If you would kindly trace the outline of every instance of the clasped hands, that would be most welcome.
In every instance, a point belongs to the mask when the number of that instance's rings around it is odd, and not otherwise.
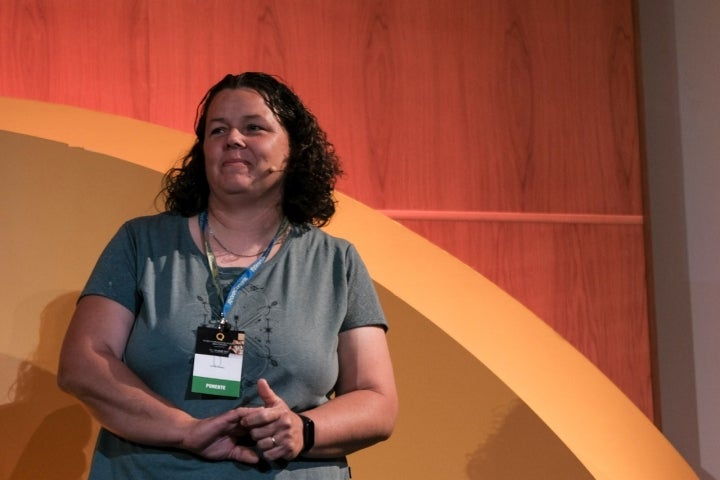
[[[303,447],[302,421],[270,387],[266,380],[260,379],[257,385],[257,391],[265,406],[260,407],[239,407],[219,415],[203,419],[194,419],[183,442],[184,448],[209,460],[231,460],[251,464],[259,463],[261,454],[266,461],[290,460],[298,456]],[[255,447],[246,445],[249,436],[255,443]]]

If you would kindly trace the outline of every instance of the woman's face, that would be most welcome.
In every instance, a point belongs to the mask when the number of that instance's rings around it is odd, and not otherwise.
[[[251,200],[272,194],[280,196],[283,171],[290,152],[289,139],[287,132],[266,104],[262,96],[252,89],[242,88],[221,90],[214,98],[207,109],[205,137],[203,143],[206,173],[212,195],[239,195]]]

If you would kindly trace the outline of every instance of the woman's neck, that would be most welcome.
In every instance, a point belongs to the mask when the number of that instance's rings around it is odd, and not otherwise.
[[[245,202],[237,198],[226,198],[211,194],[208,199],[208,210],[209,216],[214,218],[229,230],[242,231],[249,234],[253,232],[263,234],[267,228],[278,227],[283,217],[280,200],[267,198],[262,201]]]
[[[277,232],[282,222],[283,216],[279,207],[266,208],[245,208],[229,207],[222,203],[210,199],[208,207],[208,232],[211,245],[219,258],[224,256],[226,261],[234,258],[252,258],[264,250]]]

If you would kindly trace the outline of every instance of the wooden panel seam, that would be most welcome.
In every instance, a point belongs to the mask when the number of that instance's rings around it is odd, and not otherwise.
[[[643,215],[617,215],[595,214],[546,213],[473,211],[427,210],[411,210],[381,209],[380,212],[395,220],[421,220],[444,221],[478,221],[543,223],[584,224],[640,225],[644,223]]]

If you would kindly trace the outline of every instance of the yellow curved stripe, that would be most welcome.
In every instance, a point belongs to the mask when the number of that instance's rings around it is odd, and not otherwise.
[[[337,235],[351,239],[359,249],[375,281],[446,333],[501,380],[550,427],[596,479],[660,479],[677,480],[697,478],[684,460],[646,417],[594,366],[536,316],[485,278],[447,253],[383,215],[342,194],[338,194],[339,210],[328,230]],[[0,98],[0,129],[55,141],[124,160],[162,172],[190,146],[192,136],[140,121],[64,106],[24,100]]]

